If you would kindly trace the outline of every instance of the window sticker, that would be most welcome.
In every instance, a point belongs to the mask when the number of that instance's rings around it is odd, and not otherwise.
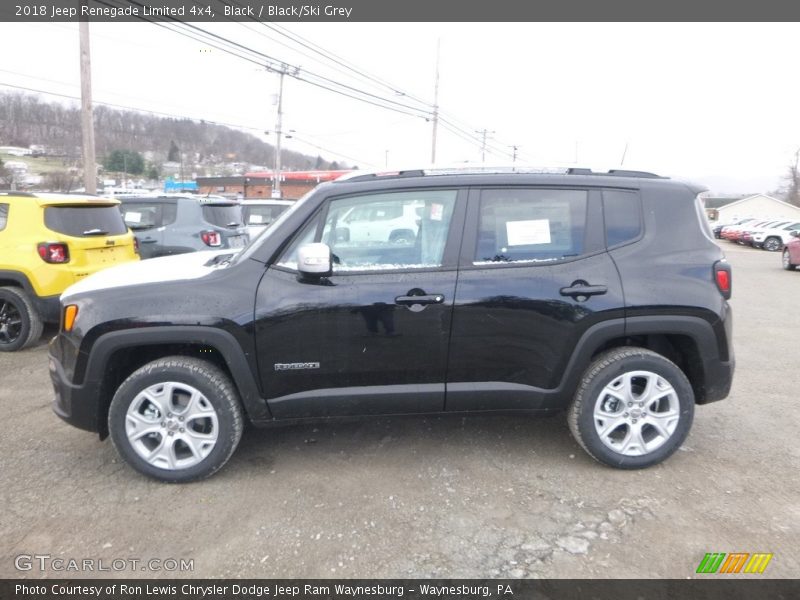
[[[253,224],[254,223],[264,223],[263,216],[259,214],[251,214],[249,219],[249,223]]]
[[[508,221],[506,224],[507,241],[509,246],[518,246],[544,244],[551,244],[550,219],[536,219],[538,220],[514,221]]]
[[[124,218],[125,222],[130,223],[140,223],[142,215],[140,212],[126,212]]]
[[[433,221],[442,221],[443,217],[444,209],[444,205],[437,203],[432,203],[430,209],[430,219]]]

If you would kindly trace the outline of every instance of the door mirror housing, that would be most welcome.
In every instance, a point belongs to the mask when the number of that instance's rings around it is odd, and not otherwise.
[[[800,237],[800,230],[794,230],[790,232],[790,236],[795,237],[795,238]]]
[[[297,251],[298,272],[305,277],[329,277],[332,273],[332,256],[330,247],[326,244],[322,243],[308,243],[300,246]]]

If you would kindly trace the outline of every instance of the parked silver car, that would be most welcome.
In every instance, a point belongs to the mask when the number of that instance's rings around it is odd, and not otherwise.
[[[213,249],[238,248],[244,247],[250,239],[243,221],[242,208],[239,203],[220,197],[206,197],[187,195],[166,195],[157,197],[120,197],[120,208],[126,225],[135,233],[142,259]]]

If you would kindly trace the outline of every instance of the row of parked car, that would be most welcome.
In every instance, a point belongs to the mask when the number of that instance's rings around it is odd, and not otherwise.
[[[96,271],[129,261],[198,251],[243,247],[274,221],[294,201],[266,199],[236,201],[220,197],[183,195],[128,197],[117,199],[46,193],[0,192],[0,351],[15,351],[34,343],[40,338],[44,323],[60,321],[59,296],[66,288]]]
[[[750,217],[728,224],[720,224],[712,228],[716,238],[725,239],[738,244],[747,245],[773,252],[782,251],[782,266],[788,270],[795,270],[800,263],[800,221],[788,219],[761,219]]]

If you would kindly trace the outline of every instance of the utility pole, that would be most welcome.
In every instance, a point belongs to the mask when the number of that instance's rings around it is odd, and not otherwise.
[[[283,83],[285,74],[285,65],[279,73],[279,88],[277,108],[276,130],[276,145],[275,160],[273,174],[273,183],[272,198],[281,198],[280,178],[281,164],[282,106]]]
[[[80,49],[81,106],[82,124],[82,139],[84,182],[85,191],[89,194],[97,194],[97,177],[93,115],[92,107],[91,86],[90,41],[89,37],[88,20],[80,20],[79,25]],[[82,0],[81,5],[87,5],[86,0]]]
[[[485,163],[486,144],[488,135],[496,132],[485,129],[482,130],[476,130],[476,133],[482,134],[481,155],[482,153],[482,163]]]
[[[279,89],[277,97],[277,112],[275,132],[276,136],[276,148],[273,175],[273,181],[272,198],[281,198],[281,140],[283,132],[282,129],[282,100],[284,76],[287,74],[297,75],[299,69],[293,68],[290,74],[287,64],[282,64],[279,69],[271,66],[267,66],[267,71],[276,71],[279,75]],[[288,138],[292,136],[285,136]]]
[[[519,146],[517,145],[512,145],[511,147],[513,151],[512,159],[512,163],[515,163],[517,158],[517,152],[519,148]]]
[[[442,39],[438,38],[437,41],[436,68],[435,75],[435,82],[432,124],[432,144],[431,163],[435,165],[436,157],[436,149],[437,133],[439,114],[438,115],[439,108],[438,104],[439,82],[440,43]]]

